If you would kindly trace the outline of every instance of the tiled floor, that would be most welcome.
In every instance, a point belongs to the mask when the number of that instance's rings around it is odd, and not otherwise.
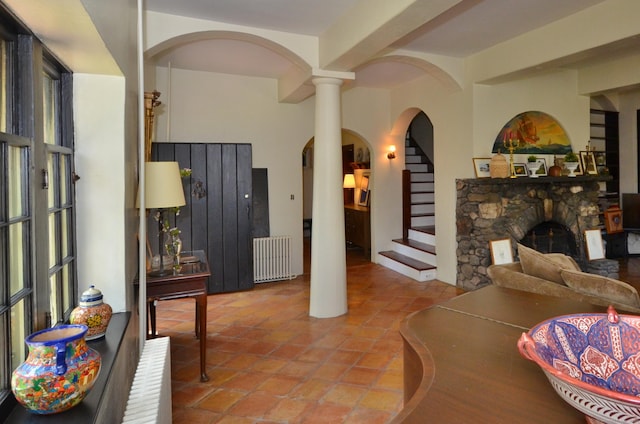
[[[362,260],[360,251],[348,252],[348,314],[337,318],[317,319],[308,316],[309,290],[309,276],[305,275],[289,282],[264,283],[247,292],[208,296],[207,372],[211,380],[207,383],[199,383],[198,341],[194,338],[193,325],[194,303],[188,300],[161,301],[158,306],[158,326],[160,335],[171,336],[173,416],[173,423],[387,423],[402,408],[402,342],[398,332],[399,322],[412,312],[449,299],[459,293],[455,287],[436,281],[419,283],[385,268]]]

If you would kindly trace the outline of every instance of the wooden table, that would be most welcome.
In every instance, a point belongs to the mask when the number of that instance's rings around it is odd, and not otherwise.
[[[200,361],[201,381],[205,382],[209,380],[206,374],[206,339],[207,309],[207,283],[210,273],[206,256],[203,250],[184,252],[181,257],[193,256],[197,257],[197,262],[183,264],[180,273],[171,273],[165,276],[155,276],[147,275],[147,287],[146,292],[149,311],[151,330],[150,337],[156,337],[156,301],[183,298],[194,298],[196,303],[195,322],[196,335],[200,342]]]
[[[586,417],[558,396],[537,364],[522,358],[517,349],[517,341],[521,334],[540,322],[555,316],[576,313],[606,313],[605,308],[554,297],[545,296],[491,285],[476,291],[467,293],[442,304],[412,314],[402,322],[400,332],[404,341],[404,381],[405,407],[395,418],[393,423],[485,423],[500,424],[524,423],[584,424]]]

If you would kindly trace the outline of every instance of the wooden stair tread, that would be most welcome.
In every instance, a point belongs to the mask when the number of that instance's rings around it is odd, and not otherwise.
[[[414,259],[407,256],[394,251],[383,251],[378,253],[393,260],[414,269],[418,271],[426,271],[436,269],[436,267],[432,265]]]
[[[419,250],[425,252],[434,254],[436,253],[435,246],[417,241],[412,239],[394,239],[393,242]]]
[[[435,216],[435,213],[431,212],[433,213],[425,213],[417,214],[413,214],[409,215],[413,218],[416,217],[424,217]]]
[[[436,233],[435,226],[421,226],[417,227],[411,227],[412,230],[424,233],[434,235],[435,237]]]

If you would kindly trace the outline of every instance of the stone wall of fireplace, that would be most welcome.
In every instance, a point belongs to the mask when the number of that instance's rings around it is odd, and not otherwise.
[[[503,179],[461,179],[456,181],[457,189],[456,221],[457,231],[457,286],[465,290],[474,290],[491,283],[486,271],[491,262],[489,241],[510,238],[514,256],[517,261],[516,243],[522,240],[531,229],[544,222],[555,222],[567,228],[573,235],[576,242],[574,259],[582,266],[586,261],[584,245],[584,230],[598,228],[600,210],[598,205],[599,183],[601,177],[554,177]]]

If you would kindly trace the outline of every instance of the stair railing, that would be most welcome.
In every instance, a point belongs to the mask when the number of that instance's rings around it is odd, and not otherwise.
[[[411,225],[411,171],[406,169],[402,170],[402,217],[403,235],[403,239],[408,239],[408,231]]]

